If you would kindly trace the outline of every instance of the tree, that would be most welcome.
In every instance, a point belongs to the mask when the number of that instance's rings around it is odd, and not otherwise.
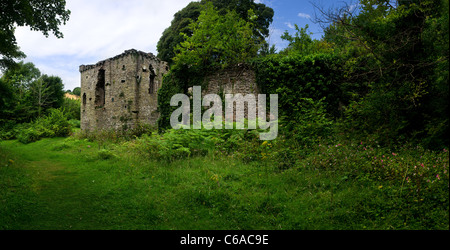
[[[201,2],[190,2],[186,7],[175,14],[170,26],[164,31],[157,45],[158,55],[159,58],[172,64],[172,59],[175,55],[174,48],[184,40],[184,36],[180,34],[182,33],[187,34],[188,36],[192,35],[192,31],[189,30],[188,27],[190,23],[195,22],[200,14],[201,8]]]
[[[72,92],[72,94],[79,96],[81,96],[81,88],[79,87],[75,87]]]
[[[170,125],[168,121],[171,113],[173,111],[170,105],[170,100],[173,95],[179,93],[187,93],[188,88],[203,82],[205,76],[213,71],[242,63],[246,63],[256,56],[261,44],[256,40],[253,32],[254,21],[258,19],[251,8],[247,13],[249,22],[240,17],[236,11],[228,11],[224,14],[220,14],[220,9],[214,7],[212,3],[208,2],[203,7],[197,21],[188,25],[188,30],[192,31],[192,35],[183,34],[185,40],[178,45],[174,50],[175,54],[170,72],[165,76],[163,84],[161,88],[158,92],[158,109],[161,115],[158,121],[159,128],[163,129]]]
[[[31,30],[40,31],[47,37],[51,31],[57,38],[62,38],[63,34],[59,31],[59,26],[66,23],[69,19],[70,11],[65,9],[66,1],[64,0],[2,0],[0,4],[0,54],[3,58],[0,58],[0,68],[6,68],[14,65],[13,59],[25,58],[25,54],[19,50],[14,33],[16,27],[29,26]]]
[[[58,108],[62,106],[64,99],[64,95],[63,84],[61,78],[54,76],[44,75],[30,85],[30,96],[34,109],[37,109],[37,116],[40,117],[45,110],[52,108]]]
[[[240,18],[248,22],[252,21],[253,25],[252,30],[255,41],[264,41],[264,38],[268,36],[269,32],[269,27],[273,20],[274,10],[264,4],[256,3],[252,0],[203,0],[200,2],[192,2],[183,9],[175,14],[170,27],[165,30],[157,45],[158,53],[159,58],[172,64],[172,60],[175,55],[174,48],[185,40],[185,36],[180,34],[182,33],[188,36],[191,36],[193,32],[189,27],[190,24],[197,21],[203,6],[208,3],[212,3],[217,9],[219,15],[224,15],[230,11],[234,11]],[[255,15],[251,21],[248,12],[251,8],[254,12]]]
[[[41,72],[37,69],[33,63],[27,63],[19,62],[16,67],[8,69],[0,79],[0,108],[0,114],[2,114],[2,119],[4,118],[10,122],[17,123],[27,122],[45,113],[51,108],[59,108],[63,103],[64,95],[63,84],[61,78],[54,76],[41,75]]]
[[[220,15],[218,9],[211,4],[207,4],[196,22],[189,25],[189,29],[193,31],[191,36],[184,34],[186,40],[176,47],[174,61],[175,67],[188,67],[194,70],[201,69],[200,71],[217,68],[224,68],[230,65],[234,65],[239,63],[243,63],[256,56],[259,46],[253,38],[252,23],[240,18],[238,14],[234,11],[229,11],[224,15]],[[254,12],[250,9],[247,15],[255,17]]]
[[[437,70],[448,64],[448,10],[448,0],[436,1],[428,0],[394,1],[376,0],[361,0],[357,9],[347,5],[340,9],[328,11],[318,9],[322,13],[321,22],[331,25],[325,29],[325,40],[336,45],[336,53],[340,53],[345,60],[345,72],[348,82],[348,90],[354,98],[347,108],[347,114],[352,128],[357,128],[361,131],[377,134],[380,140],[387,142],[398,140],[432,138],[448,138],[448,119],[444,114],[448,109],[448,101],[443,100],[448,97],[448,71]]]
[[[24,122],[28,122],[33,116],[32,111],[33,105],[29,101],[29,89],[33,82],[37,80],[41,76],[41,72],[37,69],[33,63],[27,63],[19,62],[16,66],[5,71],[5,72],[1,78],[4,87],[4,91],[0,91],[0,99],[8,100],[5,106],[0,107],[3,111],[4,117],[11,122],[15,122],[19,123]]]

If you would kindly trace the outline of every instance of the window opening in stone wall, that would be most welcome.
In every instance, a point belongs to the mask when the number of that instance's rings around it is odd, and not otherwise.
[[[86,103],[86,100],[87,102],[86,98],[87,100],[86,93],[84,93],[82,99],[82,103],[85,107]]]
[[[156,74],[152,65],[149,65],[150,75],[149,90],[149,94],[151,94],[155,93],[155,80]]]
[[[155,76],[154,74],[150,74],[150,81],[149,90],[149,94],[153,94],[154,92],[155,87],[154,84],[155,86],[154,79],[155,81]]]
[[[101,69],[100,68],[98,75],[97,82],[95,90],[95,106],[99,107],[103,107],[105,104],[105,70]]]

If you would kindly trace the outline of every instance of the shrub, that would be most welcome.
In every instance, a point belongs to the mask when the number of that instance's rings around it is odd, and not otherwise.
[[[105,149],[102,149],[98,151],[98,158],[102,160],[114,159],[118,157],[117,156],[109,150]]]
[[[33,142],[45,137],[49,138],[54,137],[63,137],[67,136],[71,134],[71,126],[63,112],[59,109],[51,109],[49,115],[41,117],[34,121],[30,123],[25,124],[21,124],[15,127],[16,136],[19,141],[23,143],[28,143]]]
[[[74,128],[80,128],[81,124],[80,125],[80,120],[72,119],[68,121],[70,125]]]

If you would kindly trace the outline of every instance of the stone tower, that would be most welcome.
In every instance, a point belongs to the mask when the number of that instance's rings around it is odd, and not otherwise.
[[[161,86],[163,75],[168,72],[168,64],[162,61],[152,54],[131,49],[117,56],[101,61],[94,65],[81,65],[79,69],[81,76],[81,129],[89,131],[111,129],[116,130],[133,128],[137,123],[155,125],[159,116],[157,109],[157,91]]]

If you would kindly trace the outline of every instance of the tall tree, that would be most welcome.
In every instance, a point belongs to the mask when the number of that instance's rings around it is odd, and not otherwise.
[[[30,87],[41,75],[41,72],[37,69],[33,63],[27,63],[19,62],[16,67],[7,69],[1,78],[3,85],[3,91],[0,91],[0,99],[4,100],[6,106],[0,106],[6,119],[12,122],[28,122],[32,117],[32,113],[31,111],[33,106],[28,99]]]
[[[61,78],[54,76],[43,75],[35,81],[30,85],[30,92],[31,104],[32,102],[34,111],[35,109],[39,118],[42,115],[44,111],[50,108],[59,108],[63,103],[64,99],[64,95],[63,84]]]
[[[79,87],[75,87],[72,92],[72,94],[76,95],[77,96],[81,96],[81,88]]]
[[[197,21],[203,6],[208,2],[213,4],[217,9],[220,15],[224,15],[230,11],[235,11],[240,18],[248,22],[251,21],[254,23],[252,30],[253,30],[253,35],[255,40],[264,41],[264,38],[269,35],[269,27],[273,20],[274,10],[263,4],[254,2],[254,0],[203,0],[199,2],[192,2],[175,14],[170,27],[165,30],[157,45],[158,53],[158,57],[171,64],[175,53],[174,48],[186,39],[181,33],[185,33],[188,37],[192,35],[192,31],[189,27],[190,24]],[[250,21],[248,12],[251,8],[253,10],[256,18]]]
[[[336,44],[337,49],[346,59],[346,75],[351,84],[349,90],[353,92],[354,99],[349,111],[353,127],[380,135],[384,140],[431,137],[438,138],[448,138],[448,123],[448,119],[444,118],[443,111],[448,109],[448,102],[438,102],[444,106],[439,108],[440,112],[431,111],[437,99],[448,98],[448,71],[446,76],[436,70],[443,65],[448,65],[448,41],[445,48],[445,42],[448,38],[448,0],[435,1],[431,0],[390,1],[382,0],[361,0],[356,9],[351,6],[346,6],[338,10],[326,11],[319,9],[322,14],[322,21],[331,24],[325,31],[325,38],[328,42]]]
[[[66,23],[69,19],[70,11],[65,9],[66,1],[64,0],[2,0],[0,3],[0,54],[2,56],[0,59],[0,68],[4,68],[9,66],[14,65],[14,59],[24,58],[25,54],[19,50],[14,33],[16,27],[29,26],[31,30],[40,31],[47,37],[51,31],[57,38],[62,38],[63,34],[59,31],[59,26]]]
[[[207,4],[196,22],[189,25],[188,28],[194,32],[191,36],[184,34],[186,40],[177,46],[175,50],[177,54],[174,58],[174,64],[181,67],[188,66],[189,68],[212,69],[220,67],[224,68],[230,65],[246,62],[249,59],[255,57],[259,48],[257,43],[253,39],[252,31],[253,24],[242,19],[239,16],[235,11],[229,11],[224,15],[220,15],[218,10],[211,4]],[[254,12],[250,9],[247,14],[256,19]]]

